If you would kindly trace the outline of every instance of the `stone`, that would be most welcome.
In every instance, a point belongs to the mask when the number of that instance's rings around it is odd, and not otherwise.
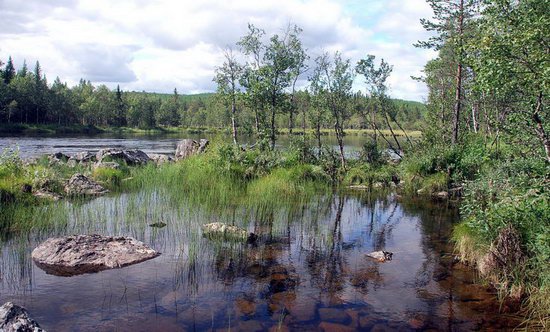
[[[45,189],[40,189],[33,192],[33,196],[39,198],[53,201],[57,201],[63,198],[62,197],[62,196],[52,191]]]
[[[365,185],[353,185],[349,186],[350,189],[355,190],[368,190],[369,188],[369,186]]]
[[[249,233],[245,230],[236,226],[230,225],[225,224],[220,222],[214,222],[202,226],[203,235],[210,238],[222,238],[226,240],[231,240],[246,241],[250,243],[254,243],[257,238],[255,234]]]
[[[343,324],[347,324],[351,322],[351,316],[344,311],[343,309],[331,308],[321,308],[318,310],[319,314],[320,320],[324,322],[330,322]]]
[[[36,321],[31,318],[25,308],[21,307],[10,302],[6,302],[0,309],[0,331],[5,332],[45,332]]]
[[[319,329],[323,331],[330,332],[352,332],[357,330],[353,328],[345,325],[327,322],[323,322],[319,324]]]
[[[96,155],[91,152],[87,151],[83,151],[85,152],[80,152],[75,154],[70,157],[69,161],[73,160],[77,162],[78,163],[83,163],[94,162],[98,159],[96,159]]]
[[[290,315],[297,321],[310,321],[314,319],[316,314],[316,304],[315,300],[310,298],[300,299],[294,303],[290,310]]]
[[[384,262],[387,261],[392,260],[393,256],[393,253],[385,251],[377,251],[366,254],[365,255],[376,260],[380,262]]]
[[[115,160],[119,160],[123,161],[128,165],[132,166],[139,165],[143,165],[152,160],[148,156],[144,151],[138,150],[125,150],[115,149],[109,148],[111,149],[102,149],[97,152],[96,156],[97,162],[103,162],[105,158],[110,160],[109,161]]]
[[[49,164],[52,165],[56,164],[65,163],[69,160],[69,156],[66,155],[60,152],[57,152],[48,156]]]
[[[437,199],[443,200],[447,200],[449,197],[449,193],[446,191],[442,191],[432,194],[433,197]]]
[[[107,161],[104,162],[100,161],[102,162],[97,162],[93,164],[92,168],[95,170],[95,169],[102,168],[115,169],[115,170],[120,168],[120,164],[116,162],[112,161],[107,162]]]
[[[122,237],[104,236],[95,234],[93,235],[79,235],[54,238],[49,238],[32,251],[32,257],[36,265],[48,273],[59,276],[71,276],[81,274],[98,272],[103,270],[122,267],[142,262],[156,257],[161,254],[141,242],[129,237]]]
[[[253,315],[256,311],[256,304],[251,300],[244,298],[240,298],[236,300],[236,306],[243,315],[249,316]]]
[[[209,144],[209,141],[205,139],[201,139],[197,142],[196,140],[190,139],[182,139],[177,145],[175,156],[175,160],[180,160],[196,154],[203,153]]]
[[[380,189],[384,188],[384,183],[380,182],[374,182],[376,183],[372,183],[374,184],[372,185],[374,189]]]
[[[70,196],[84,196],[82,195],[96,196],[103,195],[109,191],[103,187],[98,183],[94,181],[79,173],[75,173],[70,179],[65,186],[64,191]]]
[[[175,160],[170,156],[162,154],[150,154],[148,155],[150,158],[155,164],[160,165],[167,163],[173,162]]]
[[[26,193],[31,193],[33,188],[32,189],[32,185],[28,184],[23,184],[21,187],[21,192]]]
[[[166,226],[167,226],[167,224],[163,222],[157,222],[155,223],[149,224],[150,227],[157,228],[162,228]]]

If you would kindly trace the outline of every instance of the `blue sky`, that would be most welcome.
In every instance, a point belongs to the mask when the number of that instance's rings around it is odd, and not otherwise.
[[[354,62],[369,53],[383,58],[395,67],[389,81],[392,97],[421,101],[426,95],[426,86],[411,79],[410,75],[419,76],[426,61],[435,56],[434,52],[413,48],[413,43],[428,36],[419,23],[420,18],[432,16],[430,9],[424,0],[392,0],[380,1],[340,0],[233,0],[229,1],[209,0],[196,1],[150,0],[60,0],[53,2],[38,0],[0,0],[0,59],[6,60],[10,54],[19,66],[25,58],[31,67],[38,59],[51,82],[57,76],[71,84],[76,84],[81,77],[113,88],[119,83],[123,89],[142,91],[171,92],[175,88],[186,94],[216,90],[212,80],[215,67],[222,63],[222,48],[233,45],[246,31],[248,21],[263,28],[270,34],[279,32],[290,22],[304,28],[302,38],[312,58],[326,51],[339,51]],[[356,79],[355,90],[363,89],[360,79]]]

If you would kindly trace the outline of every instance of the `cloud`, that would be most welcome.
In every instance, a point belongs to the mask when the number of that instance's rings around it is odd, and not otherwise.
[[[19,65],[25,58],[29,63],[39,59],[48,77],[58,76],[72,84],[76,83],[81,77],[114,86],[119,83],[124,89],[169,92],[175,87],[184,94],[216,90],[212,80],[214,68],[222,62],[221,49],[233,45],[246,32],[248,21],[264,29],[268,34],[279,33],[290,23],[296,24],[303,29],[302,39],[312,58],[324,51],[340,51],[355,62],[369,53],[383,58],[395,66],[390,80],[392,95],[399,98],[421,100],[426,93],[426,87],[410,79],[410,75],[418,75],[426,61],[435,55],[431,52],[413,48],[412,43],[427,36],[419,24],[419,18],[432,16],[424,0],[340,0],[239,0],[229,1],[207,0],[198,1],[152,0],[64,0],[52,2],[36,0],[19,1],[13,0],[0,0],[0,60],[11,54]],[[356,89],[363,89],[361,82],[357,80]]]

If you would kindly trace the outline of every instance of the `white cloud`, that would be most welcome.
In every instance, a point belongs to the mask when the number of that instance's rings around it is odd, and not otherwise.
[[[81,77],[114,86],[118,83],[125,89],[171,92],[175,86],[182,94],[216,90],[212,80],[214,68],[221,62],[220,49],[236,42],[246,31],[248,22],[265,29],[268,34],[278,33],[291,22],[303,28],[302,40],[313,58],[324,50],[332,51],[339,50],[354,62],[369,53],[385,59],[394,66],[394,72],[390,79],[393,97],[421,100],[426,88],[411,80],[410,75],[419,75],[424,63],[433,56],[432,52],[413,48],[412,43],[427,38],[419,23],[419,18],[430,16],[430,9],[423,0],[341,0],[244,0],[224,1],[118,0],[63,0],[50,3],[39,0],[28,0],[23,3],[15,0],[2,0],[0,4],[0,60],[11,54],[19,65],[25,58],[30,64],[39,59],[45,72],[52,81],[56,75],[74,85]]]

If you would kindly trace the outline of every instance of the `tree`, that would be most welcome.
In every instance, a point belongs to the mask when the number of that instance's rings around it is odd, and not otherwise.
[[[234,144],[237,144],[237,124],[236,120],[237,112],[237,97],[239,93],[239,88],[238,83],[241,77],[244,68],[238,63],[231,49],[224,50],[224,56],[225,60],[221,67],[216,68],[216,74],[213,80],[217,83],[218,89],[218,93],[226,105],[230,105],[230,114],[233,140]]]
[[[481,39],[468,45],[476,74],[475,84],[478,89],[493,94],[501,106],[508,109],[507,116],[507,130],[513,133],[516,138],[523,140],[528,139],[530,131],[536,135],[544,151],[546,159],[550,163],[550,141],[547,133],[549,114],[546,101],[550,90],[550,47],[549,41],[550,31],[549,0],[529,0],[521,1],[499,0],[486,0],[479,23]]]
[[[387,94],[387,87],[386,82],[392,71],[394,68],[382,59],[378,68],[377,69],[374,62],[375,56],[371,55],[367,55],[366,59],[363,59],[358,62],[355,69],[357,73],[362,74],[367,85],[368,92],[373,103],[372,118],[371,118],[373,130],[380,133],[382,138],[387,142],[391,149],[395,151],[397,154],[402,155],[402,149],[390,123],[390,119],[396,123],[397,123],[396,114],[396,109],[394,104]],[[392,137],[398,149],[393,148],[392,144],[385,137],[376,124],[375,114],[374,109],[379,109],[381,115],[392,135]],[[375,135],[374,143],[376,144],[376,137]]]
[[[311,81],[314,90],[317,94],[317,98],[321,98],[321,100],[325,101],[334,122],[334,130],[338,142],[342,169],[346,167],[343,139],[344,135],[343,125],[350,115],[350,109],[351,91],[354,78],[354,72],[350,64],[350,59],[342,59],[340,52],[336,52],[332,61],[327,53],[317,57],[315,61],[316,67],[313,75]]]
[[[438,33],[427,41],[420,41],[414,46],[439,50],[445,45],[450,44],[454,54],[454,58],[456,67],[455,82],[454,87],[455,91],[453,112],[451,144],[455,144],[458,142],[463,93],[463,73],[465,58],[465,51],[464,47],[467,39],[467,34],[466,27],[469,23],[469,20],[474,16],[476,0],[427,0],[434,13],[433,21],[425,19],[421,19],[421,23],[426,30]]]
[[[2,72],[2,77],[6,85],[9,85],[11,81],[15,76],[16,74],[15,67],[14,67],[12,58],[11,55],[8,59],[8,63],[7,61],[6,66]]]

